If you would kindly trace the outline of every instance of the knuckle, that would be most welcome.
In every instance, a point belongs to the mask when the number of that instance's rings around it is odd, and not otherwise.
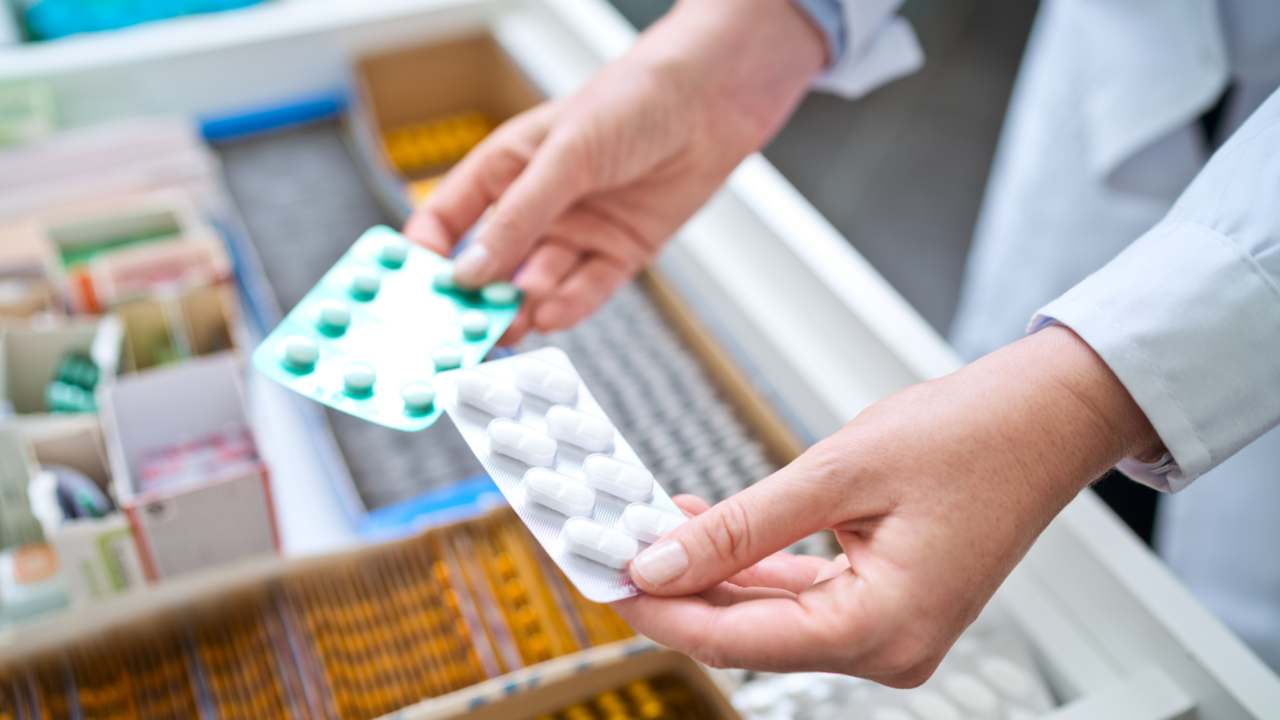
[[[703,530],[706,534],[709,546],[717,559],[726,562],[737,560],[750,554],[751,532],[749,515],[745,507],[737,500],[730,498],[716,506],[708,519],[712,522]]]

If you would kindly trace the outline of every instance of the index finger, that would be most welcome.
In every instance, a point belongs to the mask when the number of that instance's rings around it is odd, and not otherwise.
[[[404,227],[404,233],[407,238],[443,256],[449,256],[457,243],[523,171],[548,131],[551,111],[549,104],[544,104],[513,118],[498,128],[461,159],[445,176],[426,201],[416,208]]]
[[[775,672],[806,670],[847,671],[865,643],[854,631],[859,627],[856,603],[850,602],[860,582],[851,572],[824,583],[806,590],[793,598],[770,597],[719,606],[697,596],[667,597],[643,595],[612,603],[610,607],[642,634],[665,646],[685,653],[713,667],[746,667],[757,670]]]

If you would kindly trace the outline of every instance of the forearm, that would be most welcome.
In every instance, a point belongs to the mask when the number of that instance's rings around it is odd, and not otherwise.
[[[825,42],[821,33],[791,0],[682,0],[642,37],[633,52],[651,62],[664,81],[679,86],[690,102],[705,109],[707,126],[731,126],[755,139],[756,148],[764,144],[781,126],[804,95],[814,75],[823,68],[826,58]]]
[[[947,449],[939,465],[954,467],[953,476],[972,475],[971,468],[983,468],[974,482],[996,481],[1015,484],[1030,494],[1051,498],[1049,505],[1061,506],[1123,457],[1157,448],[1161,442],[1143,413],[1100,357],[1072,331],[1063,327],[1050,327],[987,356],[946,377],[920,385],[869,409],[827,442],[853,441],[849,452],[865,457],[857,463],[876,463],[896,456],[873,452],[880,439],[914,436],[922,453],[943,447]],[[872,476],[885,476],[892,468],[874,467],[865,469]]]

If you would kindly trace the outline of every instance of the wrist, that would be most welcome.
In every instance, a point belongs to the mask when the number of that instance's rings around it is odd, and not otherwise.
[[[751,139],[753,151],[764,144],[784,123],[807,90],[812,78],[824,67],[827,56],[826,39],[809,17],[790,0],[680,0],[671,12],[642,37],[640,52],[650,55],[663,81],[685,87],[685,99],[701,109],[702,122],[720,138],[729,124]]]

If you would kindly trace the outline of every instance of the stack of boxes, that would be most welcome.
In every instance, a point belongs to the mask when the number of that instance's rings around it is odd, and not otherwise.
[[[648,645],[605,606],[587,602],[546,558],[512,510],[503,508],[481,517],[435,528],[411,538],[320,558],[263,564],[223,575],[214,592],[193,576],[171,583],[172,593],[151,593],[132,602],[125,597],[69,619],[58,630],[28,625],[0,651],[0,717],[173,717],[372,720],[423,702],[470,708],[485,702],[495,687],[504,696],[523,673],[532,685],[562,658],[577,673],[602,662],[630,664],[634,654],[644,676],[671,671],[671,662],[654,666]],[[624,690],[623,701],[654,710],[696,705],[695,699],[666,680]],[[709,678],[683,657],[684,684],[707,691]],[[16,655],[13,646],[40,642],[46,650]],[[47,648],[51,634],[66,636],[55,649]],[[653,717],[732,717],[670,713]],[[723,695],[710,700],[727,706]]]
[[[149,119],[67,133],[0,151],[0,459],[4,472],[0,511],[0,623],[64,605],[90,603],[143,584],[209,566],[275,551],[278,545],[267,471],[256,450],[242,387],[244,338],[231,257],[214,221],[226,211],[216,161],[188,119]],[[30,566],[36,547],[45,548],[56,586],[47,592],[45,580],[6,571],[24,557]]]
[[[484,35],[364,58],[357,64],[351,121],[356,148],[383,201],[398,214],[428,197],[444,174],[501,123],[544,99],[492,38]]]

